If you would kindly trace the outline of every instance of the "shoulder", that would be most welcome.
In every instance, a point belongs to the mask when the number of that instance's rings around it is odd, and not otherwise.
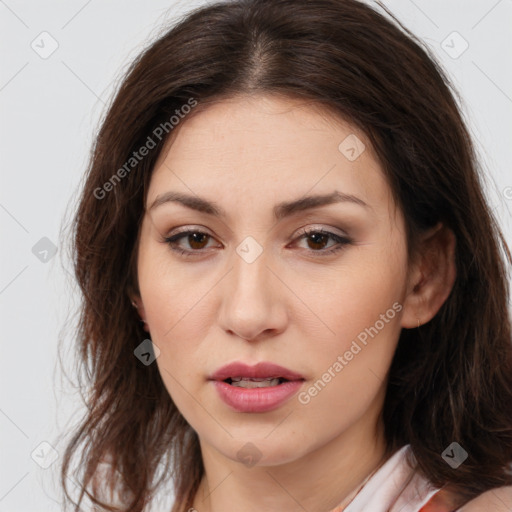
[[[457,512],[480,512],[483,510],[495,512],[510,512],[512,509],[512,486],[507,486],[493,489],[485,492],[472,500],[457,510]]]

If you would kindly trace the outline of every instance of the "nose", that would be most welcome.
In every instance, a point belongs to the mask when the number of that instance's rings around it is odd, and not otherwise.
[[[233,256],[233,266],[224,280],[224,285],[220,291],[222,295],[219,316],[219,324],[222,329],[232,335],[248,341],[255,341],[270,338],[284,331],[288,317],[286,306],[286,288],[276,275],[276,271],[270,267],[267,255],[264,250],[255,261],[249,262],[235,252]]]

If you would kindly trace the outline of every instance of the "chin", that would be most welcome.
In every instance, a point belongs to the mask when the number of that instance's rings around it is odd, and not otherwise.
[[[230,440],[229,451],[226,446],[218,447],[219,451],[225,454],[224,456],[249,468],[256,467],[267,467],[278,466],[293,462],[302,456],[301,449],[305,447],[293,441],[288,437],[289,443],[284,445],[282,440],[277,438],[275,440],[265,439],[264,436],[258,437],[254,436],[239,438]],[[267,431],[264,435],[269,435]]]

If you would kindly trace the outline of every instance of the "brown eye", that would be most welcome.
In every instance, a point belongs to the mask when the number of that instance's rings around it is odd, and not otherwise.
[[[187,239],[191,247],[195,249],[200,249],[204,248],[203,246],[204,242],[208,240],[209,237],[210,236],[204,233],[195,232],[187,235]]]
[[[315,249],[323,249],[328,241],[330,237],[328,235],[321,233],[313,233],[308,235],[308,241],[312,241],[313,245],[310,244],[310,248]]]
[[[203,249],[205,249],[209,240],[212,239],[211,235],[201,231],[195,230],[187,230],[189,231],[184,231],[164,239],[164,242],[170,246],[172,250],[184,255],[196,255],[192,253],[199,253]],[[188,248],[184,248],[180,246],[180,240],[185,239],[188,244]]]
[[[352,239],[321,229],[308,230],[304,230],[302,235],[298,238],[299,240],[306,239],[308,252],[319,253],[314,256],[321,256],[334,253],[342,249],[347,245],[352,243]],[[187,230],[165,238],[164,242],[168,244],[172,250],[184,256],[195,256],[200,255],[207,246],[208,243],[213,237],[207,233],[196,230]],[[186,240],[188,247],[183,248],[179,241]],[[328,246],[329,240],[333,240],[336,243],[330,247]]]
[[[307,241],[308,248],[310,252],[319,253],[314,256],[321,256],[331,254],[343,249],[347,245],[352,243],[352,240],[347,237],[341,236],[331,232],[321,229],[310,229],[308,230],[304,230],[302,236],[299,237],[299,240],[306,239]],[[329,239],[334,240],[335,244],[327,249],[325,247],[329,240]]]

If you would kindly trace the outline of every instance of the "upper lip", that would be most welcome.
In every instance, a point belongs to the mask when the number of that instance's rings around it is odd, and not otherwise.
[[[209,377],[209,380],[214,380],[223,381],[229,378],[237,377],[250,378],[283,378],[290,381],[299,380],[304,380],[303,376],[284,367],[270,362],[260,362],[255,365],[251,366],[241,362],[233,362],[220,368]]]

